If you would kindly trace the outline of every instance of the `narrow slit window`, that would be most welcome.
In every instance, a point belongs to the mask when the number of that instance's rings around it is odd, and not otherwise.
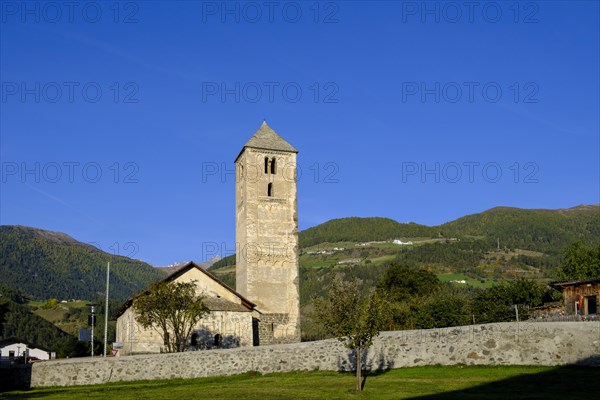
[[[276,159],[274,158],[272,158],[271,163],[271,174],[276,174]]]
[[[268,183],[267,191],[267,195],[268,197],[272,197],[273,195],[273,185],[272,183]]]
[[[264,171],[266,175],[268,172],[269,165],[269,161],[268,157],[265,157],[264,160]]]

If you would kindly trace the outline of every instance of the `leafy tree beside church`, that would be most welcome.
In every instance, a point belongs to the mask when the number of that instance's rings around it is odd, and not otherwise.
[[[167,352],[181,352],[185,350],[188,338],[193,328],[202,317],[209,312],[207,307],[202,303],[202,297],[197,295],[195,282],[168,282],[162,281],[152,285],[150,289],[136,296],[133,301],[133,308],[136,313],[138,322],[145,328],[152,328],[158,332],[163,339]]]

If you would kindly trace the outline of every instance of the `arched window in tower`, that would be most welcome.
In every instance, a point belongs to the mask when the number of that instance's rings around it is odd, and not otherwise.
[[[269,170],[269,161],[268,157],[265,157],[264,160],[264,173],[267,174]]]
[[[273,185],[272,183],[268,183],[267,192],[267,196],[269,197],[273,197]]]
[[[271,161],[271,174],[276,174],[276,159],[273,157]]]

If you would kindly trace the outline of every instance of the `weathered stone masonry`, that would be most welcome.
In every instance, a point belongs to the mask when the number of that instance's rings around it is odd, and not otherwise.
[[[441,364],[446,365],[460,364],[473,365],[559,365],[575,363],[600,366],[600,322],[559,322],[555,323],[500,323],[428,330],[384,332],[375,341],[373,347],[365,352],[363,369],[382,369]],[[122,381],[202,377],[239,374],[249,371],[257,371],[262,373],[321,370],[340,371],[352,370],[355,362],[354,354],[335,339],[320,341],[291,344],[216,350],[198,351],[170,354],[142,355],[126,357],[60,360],[37,363],[32,367],[31,385],[35,387],[95,384]]]
[[[235,161],[236,167],[236,291],[255,302],[257,311],[254,316],[258,329],[255,344],[261,345],[300,342],[299,275],[298,252],[297,166],[296,162],[297,150],[270,128],[267,124],[263,123],[261,127],[244,146]]]

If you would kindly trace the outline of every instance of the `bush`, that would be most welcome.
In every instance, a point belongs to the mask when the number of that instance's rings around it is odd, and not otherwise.
[[[427,329],[454,326],[468,325],[471,319],[470,314],[470,302],[468,298],[464,293],[454,292],[449,289],[445,289],[432,295],[417,306],[416,319],[416,328],[423,329]]]
[[[47,300],[43,307],[46,309],[54,309],[58,306],[59,302],[58,299],[54,298],[50,298],[52,299]]]

